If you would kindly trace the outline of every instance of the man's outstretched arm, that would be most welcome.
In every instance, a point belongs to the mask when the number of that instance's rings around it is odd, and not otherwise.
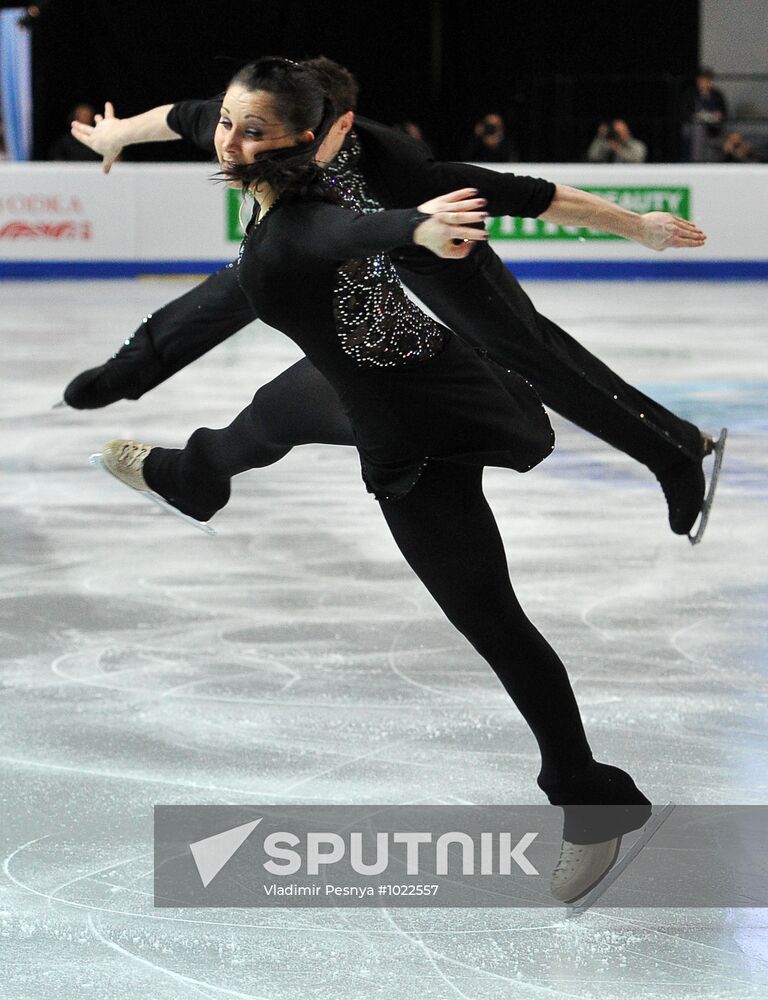
[[[544,221],[569,226],[582,226],[628,239],[658,251],[673,247],[701,247],[706,241],[706,235],[693,223],[665,212],[652,212],[641,215],[623,208],[603,198],[566,185],[557,184],[550,206],[538,217]]]
[[[583,226],[636,241],[652,249],[661,250],[671,247],[694,247],[703,245],[706,237],[696,225],[664,212],[654,212],[643,215],[629,211],[593,194],[540,178],[522,176],[477,165],[434,160],[419,143],[384,126],[366,119],[355,119],[359,124],[361,137],[368,137],[365,153],[375,164],[386,207],[405,207],[410,204],[418,204],[447,190],[473,186],[487,202],[489,215],[531,217],[563,225]]]
[[[173,104],[162,105],[130,118],[120,119],[115,116],[113,105],[106,101],[104,115],[95,115],[96,124],[92,126],[75,121],[71,124],[72,135],[82,143],[103,157],[103,171],[107,174],[125,146],[139,143],[178,140],[182,136],[168,125],[167,118]]]

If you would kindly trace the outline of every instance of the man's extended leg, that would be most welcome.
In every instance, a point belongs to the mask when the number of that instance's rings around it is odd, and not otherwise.
[[[231,264],[212,275],[188,292],[146,317],[132,336],[126,340],[117,353],[104,364],[83,372],[70,382],[64,392],[64,401],[76,409],[100,408],[121,399],[137,399],[251,322],[256,318],[238,282],[236,265]]]
[[[633,387],[553,322],[539,313],[517,280],[496,253],[479,251],[470,267],[448,272],[443,266],[438,281],[434,273],[420,274],[410,269],[400,269],[401,277],[429,308],[467,342],[486,350],[495,359],[532,381],[544,403],[562,416],[655,471],[685,455],[692,459],[701,457],[701,436],[699,430]]]
[[[465,261],[436,261],[421,273],[400,267],[401,276],[433,311],[467,341],[488,351],[495,359],[525,376],[534,384],[546,404],[571,421],[647,466],[658,477],[667,499],[672,530],[685,535],[691,528],[702,506],[705,486],[701,462],[706,450],[700,430],[632,387],[553,322],[537,313],[528,296],[497,255],[481,247]],[[77,408],[98,408],[123,397],[136,399],[254,319],[237,281],[236,268],[230,265],[145,320],[140,328],[108,364],[81,374],[66,388],[65,401]]]

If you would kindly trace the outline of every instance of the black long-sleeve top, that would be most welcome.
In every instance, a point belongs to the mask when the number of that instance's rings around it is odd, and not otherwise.
[[[409,208],[363,215],[325,201],[279,201],[245,239],[239,267],[240,282],[257,315],[292,338],[335,388],[353,426],[365,483],[378,498],[396,499],[411,490],[429,459],[458,459],[526,471],[548,455],[554,443],[549,420],[533,388],[524,379],[484,359],[416,307],[393,274],[388,273],[385,252],[412,242],[414,229],[423,218]]]

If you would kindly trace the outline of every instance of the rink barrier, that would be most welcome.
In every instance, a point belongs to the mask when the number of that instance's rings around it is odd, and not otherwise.
[[[613,281],[639,280],[658,281],[768,281],[768,260],[678,261],[640,261],[506,260],[506,265],[517,278],[523,280],[590,280]],[[231,262],[226,260],[150,261],[101,260],[75,261],[0,261],[0,280],[102,280],[135,278],[145,276],[206,276]]]
[[[0,163],[0,279],[87,279],[208,273],[237,258],[244,219],[249,214],[238,191],[211,183],[212,163],[173,164],[120,163],[106,177],[97,164],[28,163]],[[637,212],[666,211],[695,220],[709,236],[704,246],[691,250],[671,250],[660,254],[632,242],[583,227],[559,225],[536,218],[499,217],[488,221],[489,244],[520,279],[563,280],[768,280],[768,248],[764,235],[768,228],[768,165],[618,164],[493,164],[493,171],[535,175],[592,192]]]
[[[91,279],[118,279],[157,275],[186,276],[209,275],[232,261],[225,260],[192,260],[188,261],[158,260],[154,261],[140,260],[132,261],[118,260],[22,261],[0,261],[0,279],[22,280]]]

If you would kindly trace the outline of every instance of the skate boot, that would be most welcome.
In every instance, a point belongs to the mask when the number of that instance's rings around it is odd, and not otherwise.
[[[538,780],[551,803],[563,807],[564,821],[560,854],[551,879],[550,890],[554,898],[570,905],[591,893],[592,903],[607,885],[598,889],[618,860],[623,835],[646,826],[653,813],[650,802],[637,787],[631,776],[619,768],[593,760],[559,781],[557,785]],[[646,834],[645,829],[632,849],[633,853],[622,860],[622,871],[658,827]]]
[[[568,917],[578,917],[598,901],[605,892],[620,876],[646,846],[672,814],[676,806],[667,804],[648,818],[633,843],[620,855],[622,836],[600,843],[584,845],[563,841],[558,863],[553,873],[550,886],[553,897],[569,905]]]
[[[138,492],[152,502],[209,535],[216,535],[215,530],[208,524],[186,513],[151,488],[146,479],[144,465],[154,446],[131,440],[114,440],[107,443],[101,452],[90,456],[90,463],[102,468],[120,481]]]
[[[702,540],[709,516],[719,478],[728,429],[723,428],[716,442],[710,435],[702,434],[702,450],[700,459],[696,461],[685,458],[656,475],[667,501],[670,528],[674,533],[688,536],[692,544],[697,544]],[[708,491],[702,465],[704,458],[714,454],[714,463]],[[692,534],[694,524],[701,514],[698,529]]]
[[[564,903],[571,904],[584,896],[599,883],[613,866],[619,854],[622,837],[621,836],[596,844],[575,844],[563,839],[559,859],[551,877],[550,890],[554,897]]]

